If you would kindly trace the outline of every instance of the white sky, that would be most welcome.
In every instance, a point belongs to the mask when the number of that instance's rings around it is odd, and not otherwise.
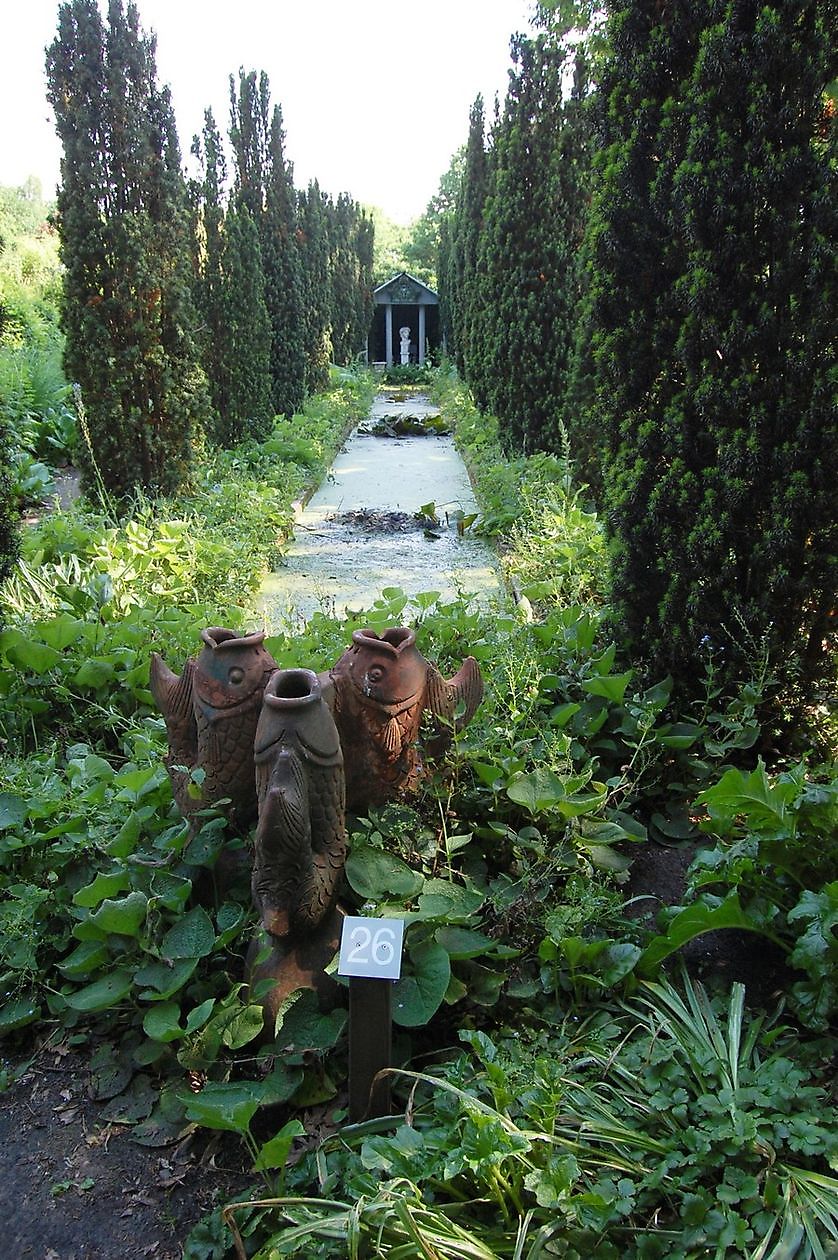
[[[182,151],[187,157],[193,134],[201,129],[205,107],[212,106],[218,126],[225,135],[229,116],[228,77],[240,68],[268,72],[273,102],[282,105],[287,157],[293,162],[297,188],[315,177],[332,196],[344,190],[365,204],[377,205],[399,223],[421,215],[452,155],[467,137],[469,108],[478,91],[483,93],[489,118],[495,92],[505,95],[511,34],[528,29],[533,0],[175,0],[138,0],[142,28],[156,33],[158,80],[171,86]],[[30,175],[38,176],[50,197],[59,178],[60,151],[45,93],[44,50],[57,29],[58,0],[0,0],[0,185],[19,185]]]

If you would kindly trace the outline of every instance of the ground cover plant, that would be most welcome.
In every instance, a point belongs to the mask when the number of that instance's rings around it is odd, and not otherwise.
[[[395,990],[397,1119],[354,1129],[345,1125],[346,1011],[321,1014],[306,994],[288,1006],[272,1044],[260,1045],[261,1009],[240,983],[253,925],[247,877],[219,884],[213,873],[220,849],[246,851],[248,836],[231,835],[210,811],[193,838],[176,812],[162,761],[166,735],[146,689],[149,651],[183,660],[204,624],[251,625],[255,583],[288,523],[291,501],[317,476],[351,418],[367,406],[369,383],[348,374],[265,441],[206,456],[188,499],[140,501],[120,519],[107,501],[47,519],[25,535],[23,561],[4,588],[7,627],[0,638],[5,695],[0,814],[2,1033],[18,1050],[60,1037],[91,1055],[94,1090],[141,1144],[171,1141],[201,1127],[239,1134],[262,1183],[250,1204],[204,1221],[185,1247],[194,1259],[237,1255],[654,1256],[826,1255],[837,1226],[826,1034],[833,1016],[835,780],[817,764],[769,765],[759,762],[759,679],[723,703],[709,673],[701,706],[673,712],[669,680],[643,678],[618,653],[602,583],[602,529],[564,459],[539,456],[507,462],[455,378],[439,372],[436,386],[482,492],[482,529],[498,538],[517,600],[493,609],[390,588],[363,617],[343,622],[323,614],[267,641],[282,665],[327,669],[359,626],[416,625],[423,651],[449,673],[467,643],[488,679],[485,704],[417,798],[352,819],[344,901],[348,908],[406,919],[405,971]],[[763,1010],[737,987],[682,981],[675,955],[683,944],[715,928],[740,928],[777,944],[792,977],[781,1009]],[[638,845],[697,845],[687,902],[658,925],[630,917],[629,869]],[[237,540],[223,536],[235,510]]]

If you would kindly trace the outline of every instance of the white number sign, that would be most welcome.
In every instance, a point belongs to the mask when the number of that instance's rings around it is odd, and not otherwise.
[[[397,980],[400,975],[404,920],[398,919],[355,917],[346,917],[343,922],[338,975]]]

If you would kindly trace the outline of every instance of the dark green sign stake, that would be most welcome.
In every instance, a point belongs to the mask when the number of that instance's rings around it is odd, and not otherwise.
[[[386,1076],[375,1079],[378,1072],[391,1066],[392,1034],[391,999],[393,981],[362,977],[352,977],[349,981],[349,1119],[351,1124],[389,1114],[391,1102],[390,1077]]]
[[[391,1093],[389,1076],[376,1077],[379,1072],[391,1066],[392,1034],[392,984],[399,978],[404,926],[403,920],[347,917],[343,923],[338,974],[349,976],[349,1118],[352,1123],[389,1114]]]

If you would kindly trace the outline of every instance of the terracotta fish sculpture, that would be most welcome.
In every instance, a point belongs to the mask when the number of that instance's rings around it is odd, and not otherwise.
[[[424,713],[436,719],[433,732],[423,751],[435,758],[443,753],[453,737],[468,724],[482,700],[483,682],[477,661],[469,656],[449,681],[418,652],[414,630],[404,627],[387,629],[381,636],[369,628],[353,632],[352,643],[329,674],[334,689],[333,709],[344,752],[346,779],[347,808],[355,813],[395,798],[404,791],[414,789],[424,770],[418,741]]]
[[[259,817],[255,838],[255,859],[252,880],[253,901],[266,931],[275,939],[309,933],[319,926],[333,908],[346,854],[346,837],[344,819],[344,764],[338,732],[317,675],[306,669],[278,670],[267,683],[254,744]]]
[[[223,799],[230,799],[225,812],[237,826],[244,826],[256,816],[257,802],[253,754],[253,743],[266,683],[278,666],[263,645],[264,632],[241,636],[223,627],[211,627],[200,632],[204,647],[197,657],[188,659],[180,676],[174,674],[156,653],[151,656],[150,689],[165,718],[169,744],[166,761],[175,799],[185,818]],[[203,770],[200,796],[196,800],[189,792],[192,770]]]

